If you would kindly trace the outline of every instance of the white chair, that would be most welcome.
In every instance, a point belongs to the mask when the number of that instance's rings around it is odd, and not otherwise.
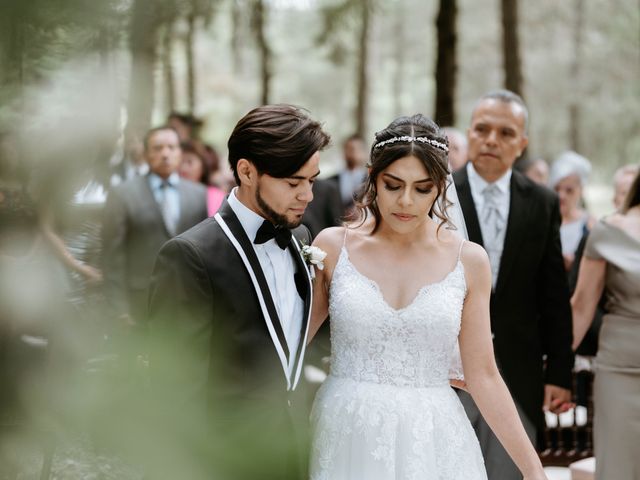
[[[564,467],[545,467],[544,470],[547,476],[548,480],[572,480],[571,472],[568,468]]]
[[[594,480],[595,476],[595,457],[590,457],[585,459],[572,463],[569,467],[571,474],[570,480]]]

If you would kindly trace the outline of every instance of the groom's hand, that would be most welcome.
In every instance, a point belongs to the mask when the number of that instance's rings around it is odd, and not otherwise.
[[[549,411],[556,414],[564,413],[574,407],[576,405],[571,400],[571,391],[567,389],[554,385],[546,384],[544,388],[544,396],[543,411]]]

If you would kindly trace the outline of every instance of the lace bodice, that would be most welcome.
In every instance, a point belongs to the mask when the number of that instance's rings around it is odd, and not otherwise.
[[[358,381],[400,386],[425,387],[446,385],[451,376],[450,370],[460,328],[462,308],[466,291],[464,268],[459,258],[454,269],[443,280],[423,286],[409,305],[398,310],[387,304],[378,285],[372,280],[360,273],[350,261],[346,248],[342,247],[333,275],[330,290],[331,343],[332,347],[331,374],[336,377],[352,379]]]

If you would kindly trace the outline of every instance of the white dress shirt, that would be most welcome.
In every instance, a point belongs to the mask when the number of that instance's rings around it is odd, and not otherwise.
[[[493,284],[495,288],[501,258],[504,246],[504,240],[508,223],[508,219],[510,203],[510,185],[512,172],[511,168],[506,173],[492,184],[497,187],[499,204],[498,209],[501,215],[505,220],[505,227],[501,233],[497,249],[493,251],[488,251],[492,268]],[[483,192],[490,184],[480,176],[469,161],[466,166],[472,196],[479,219],[484,207],[484,199]],[[484,239],[486,239],[488,234],[482,221],[480,221],[480,228]]]
[[[290,354],[288,366],[288,374],[291,375],[295,362],[295,356],[300,340],[300,334],[304,311],[304,304],[296,288],[294,277],[297,267],[289,249],[281,249],[273,238],[262,244],[253,243],[257,232],[265,219],[244,205],[237,197],[235,187],[228,197],[229,205],[237,217],[254,248],[271,293]]]

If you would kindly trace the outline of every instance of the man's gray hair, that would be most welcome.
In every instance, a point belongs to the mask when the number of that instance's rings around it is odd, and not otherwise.
[[[481,101],[492,99],[490,100],[496,100],[505,103],[512,103],[516,104],[522,108],[524,119],[525,133],[528,129],[529,116],[528,109],[523,99],[517,94],[509,90],[503,89],[496,90],[493,90],[486,93],[480,97],[474,106],[473,110],[474,112]]]

